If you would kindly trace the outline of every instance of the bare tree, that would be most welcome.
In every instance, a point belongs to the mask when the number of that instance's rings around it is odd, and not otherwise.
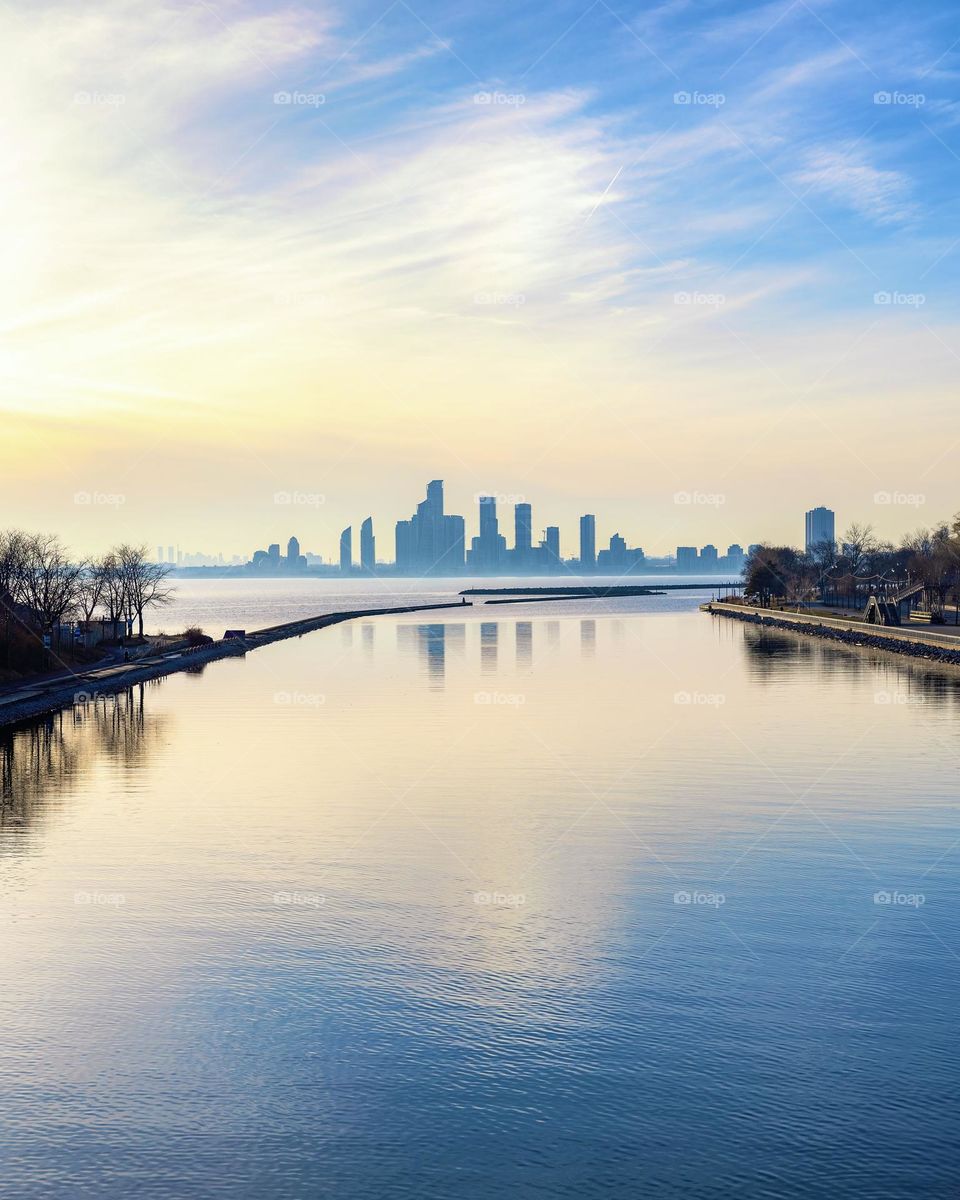
[[[151,562],[147,556],[146,545],[135,546],[123,545],[116,549],[115,554],[123,580],[126,606],[131,620],[135,617],[138,623],[138,634],[142,639],[144,632],[144,612],[151,607],[162,606],[171,602],[174,590],[165,583],[171,569],[170,565]]]
[[[88,625],[92,622],[95,612],[105,603],[111,574],[114,570],[114,561],[109,554],[86,564],[78,582],[77,608],[83,619]]]
[[[79,582],[84,565],[71,562],[67,550],[56,535],[36,535],[28,538],[23,581],[24,601],[32,609],[43,632],[49,632],[76,608],[79,591]]]

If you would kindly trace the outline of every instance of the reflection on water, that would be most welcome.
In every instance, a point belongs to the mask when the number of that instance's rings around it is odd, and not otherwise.
[[[104,758],[131,772],[145,766],[152,748],[160,738],[167,719],[164,713],[150,713],[146,693],[163,685],[161,679],[142,683],[111,696],[98,696],[19,728],[0,730],[0,825],[26,826],[42,808],[39,801],[67,793],[74,781]]]
[[[455,622],[406,616],[332,628],[97,702],[19,730],[1,741],[0,874],[0,1190],[18,1197],[155,1197],[557,1198],[953,1196],[959,1164],[955,1137],[960,1076],[955,1013],[960,974],[960,826],[955,785],[960,675],[689,613],[628,614],[585,604],[556,613],[459,611]]]

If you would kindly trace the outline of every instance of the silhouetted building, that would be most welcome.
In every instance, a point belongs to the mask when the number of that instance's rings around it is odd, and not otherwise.
[[[340,567],[341,573],[350,573],[352,570],[352,527],[347,526],[342,532],[340,536],[339,551]]]
[[[419,504],[412,519],[396,522],[396,568],[400,574],[462,574],[465,552],[465,526],[462,516],[444,514],[443,480],[434,480],[427,484],[427,497]]]
[[[545,530],[544,540],[540,543],[546,554],[546,566],[548,570],[558,569],[561,564],[560,551],[560,531],[558,526],[548,526]]]
[[[267,554],[272,568],[279,569],[281,560],[280,547],[279,543],[269,544]]]
[[[805,548],[808,553],[813,547],[823,543],[835,544],[835,513],[826,507],[820,506],[805,512]]]
[[[532,509],[530,503],[517,503],[514,508],[515,530],[514,550],[513,555],[516,565],[520,570],[529,567],[532,559]]]
[[[496,508],[496,496],[480,496],[479,501],[479,536],[472,539],[469,561],[470,568],[478,573],[494,573],[502,568],[506,555],[506,540],[499,532]]]
[[[360,562],[362,570],[371,573],[375,571],[376,564],[375,551],[375,541],[372,518],[368,516],[361,524],[360,535]]]
[[[703,571],[711,571],[716,570],[718,563],[719,555],[716,547],[710,543],[701,548],[700,553],[700,566]]]
[[[293,566],[298,566],[300,558],[300,545],[298,539],[292,535],[288,541],[287,554],[288,565]]]
[[[594,571],[596,564],[596,540],[595,515],[587,514],[580,517],[580,566],[582,571]]]
[[[676,563],[678,572],[696,572],[698,565],[698,553],[696,547],[686,546],[678,546],[676,553]]]

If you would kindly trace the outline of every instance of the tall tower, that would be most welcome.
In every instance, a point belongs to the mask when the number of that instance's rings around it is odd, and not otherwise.
[[[342,532],[340,536],[340,545],[339,552],[341,573],[348,574],[352,571],[352,527],[347,526]]]
[[[375,569],[376,562],[375,557],[375,540],[373,530],[372,517],[368,517],[361,523],[360,536],[360,557],[361,567],[363,571],[372,573]]]
[[[596,566],[596,543],[595,514],[586,514],[580,517],[580,564],[581,570],[586,572],[593,571]]]
[[[520,566],[529,562],[532,545],[532,511],[530,503],[517,503],[514,510],[515,526],[515,541],[514,546],[515,556]]]
[[[824,543],[835,544],[835,512],[825,507],[819,506],[806,512],[805,517],[805,548],[807,552],[817,545]]]
[[[295,567],[299,565],[300,555],[300,545],[298,540],[295,536],[291,536],[288,542],[287,551],[287,562],[289,567]]]

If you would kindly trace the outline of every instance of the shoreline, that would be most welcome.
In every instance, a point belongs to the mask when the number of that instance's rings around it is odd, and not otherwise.
[[[392,607],[329,613],[264,628],[248,634],[243,638],[223,639],[208,645],[152,655],[137,661],[77,672],[72,678],[32,684],[28,681],[6,697],[0,696],[0,729],[6,729],[81,702],[120,692],[132,685],[203,666],[211,662],[237,657],[275,642],[303,635],[336,624],[364,617],[472,607],[470,603],[452,601],[447,603]]]
[[[740,605],[728,605],[721,602],[710,602],[699,606],[702,612],[776,630],[803,634],[852,649],[871,649],[915,660],[922,664],[939,667],[960,667],[960,637],[930,633],[928,628],[907,631],[895,626],[870,626],[837,618],[779,612],[774,617],[768,610]]]

